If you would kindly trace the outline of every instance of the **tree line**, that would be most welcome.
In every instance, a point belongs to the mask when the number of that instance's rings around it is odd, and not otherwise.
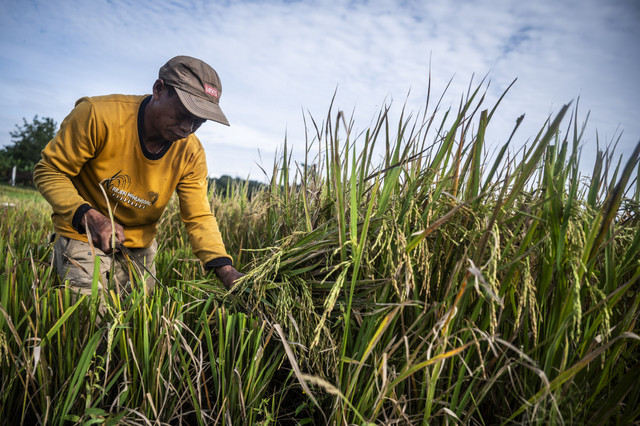
[[[22,125],[15,124],[16,129],[10,132],[11,140],[10,144],[0,149],[0,176],[2,176],[2,180],[9,180],[14,166],[17,168],[17,180],[24,184],[31,184],[33,168],[40,158],[41,151],[54,136],[57,130],[57,124],[52,118],[46,117],[41,119],[36,115],[30,123],[24,117]]]

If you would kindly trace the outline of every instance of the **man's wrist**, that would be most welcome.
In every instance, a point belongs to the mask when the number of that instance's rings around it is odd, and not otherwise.
[[[72,224],[73,228],[77,230],[81,235],[86,233],[84,226],[84,217],[87,212],[94,209],[90,204],[86,203],[80,206],[76,211],[72,219]]]
[[[230,257],[220,257],[209,261],[205,264],[205,269],[210,272],[210,271],[214,271],[218,268],[224,266],[233,266],[233,263]]]
[[[219,277],[225,274],[234,270],[234,267],[231,265],[224,265],[213,269],[215,272]]]

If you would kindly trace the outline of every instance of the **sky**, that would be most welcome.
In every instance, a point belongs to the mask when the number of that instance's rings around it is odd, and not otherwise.
[[[221,107],[232,125],[228,127],[209,121],[196,133],[205,147],[210,176],[226,175],[262,180],[270,176],[275,155],[282,152],[285,136],[295,162],[304,162],[305,122],[311,128],[310,116],[320,122],[326,118],[334,93],[333,114],[342,111],[353,117],[355,134],[366,129],[383,106],[391,105],[392,124],[403,109],[422,115],[430,76],[432,104],[444,93],[440,113],[457,108],[462,96],[485,77],[486,107],[490,109],[507,87],[516,80],[498,108],[488,128],[486,138],[488,154],[506,142],[518,116],[526,116],[512,143],[514,150],[532,140],[548,118],[569,102],[578,106],[578,122],[589,116],[582,142],[582,168],[588,172],[594,162],[597,140],[601,148],[617,139],[616,156],[628,157],[640,139],[640,0],[565,0],[511,1],[437,0],[303,1],[93,0],[89,1],[41,0],[0,0],[0,145],[11,143],[9,134],[24,118],[51,117],[59,124],[80,97],[115,93],[149,94],[160,67],[174,55],[190,55],[204,60],[215,68],[222,79]]]

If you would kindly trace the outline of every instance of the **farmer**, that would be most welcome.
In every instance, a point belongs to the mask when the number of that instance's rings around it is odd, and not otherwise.
[[[54,247],[54,263],[60,277],[82,294],[90,294],[94,263],[93,251],[100,257],[100,270],[104,283],[113,268],[116,284],[123,286],[129,281],[129,264],[137,264],[139,273],[144,274],[143,265],[155,276],[154,258],[157,248],[156,235],[158,222],[175,190],[179,198],[181,218],[185,225],[194,253],[203,263],[206,270],[215,272],[228,289],[242,275],[233,267],[232,259],[226,252],[217,223],[207,198],[207,169],[204,149],[194,132],[208,119],[225,125],[229,124],[219,105],[222,84],[215,70],[203,61],[187,56],[177,56],[168,61],[161,69],[150,96],[113,95],[81,98],[62,123],[59,131],[43,150],[41,159],[34,169],[34,182],[53,210],[52,219],[57,237]],[[128,261],[123,250],[137,258],[135,262]],[[89,235],[93,243],[93,249],[88,242]],[[147,285],[152,286],[152,281],[147,277]],[[113,214],[113,228],[109,213]],[[118,250],[123,245],[127,248]]]

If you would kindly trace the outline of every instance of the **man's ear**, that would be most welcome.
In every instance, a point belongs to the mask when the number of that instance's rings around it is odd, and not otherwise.
[[[167,90],[167,88],[162,79],[158,79],[154,82],[153,87],[153,96],[157,98],[158,97],[162,94],[162,92]]]

